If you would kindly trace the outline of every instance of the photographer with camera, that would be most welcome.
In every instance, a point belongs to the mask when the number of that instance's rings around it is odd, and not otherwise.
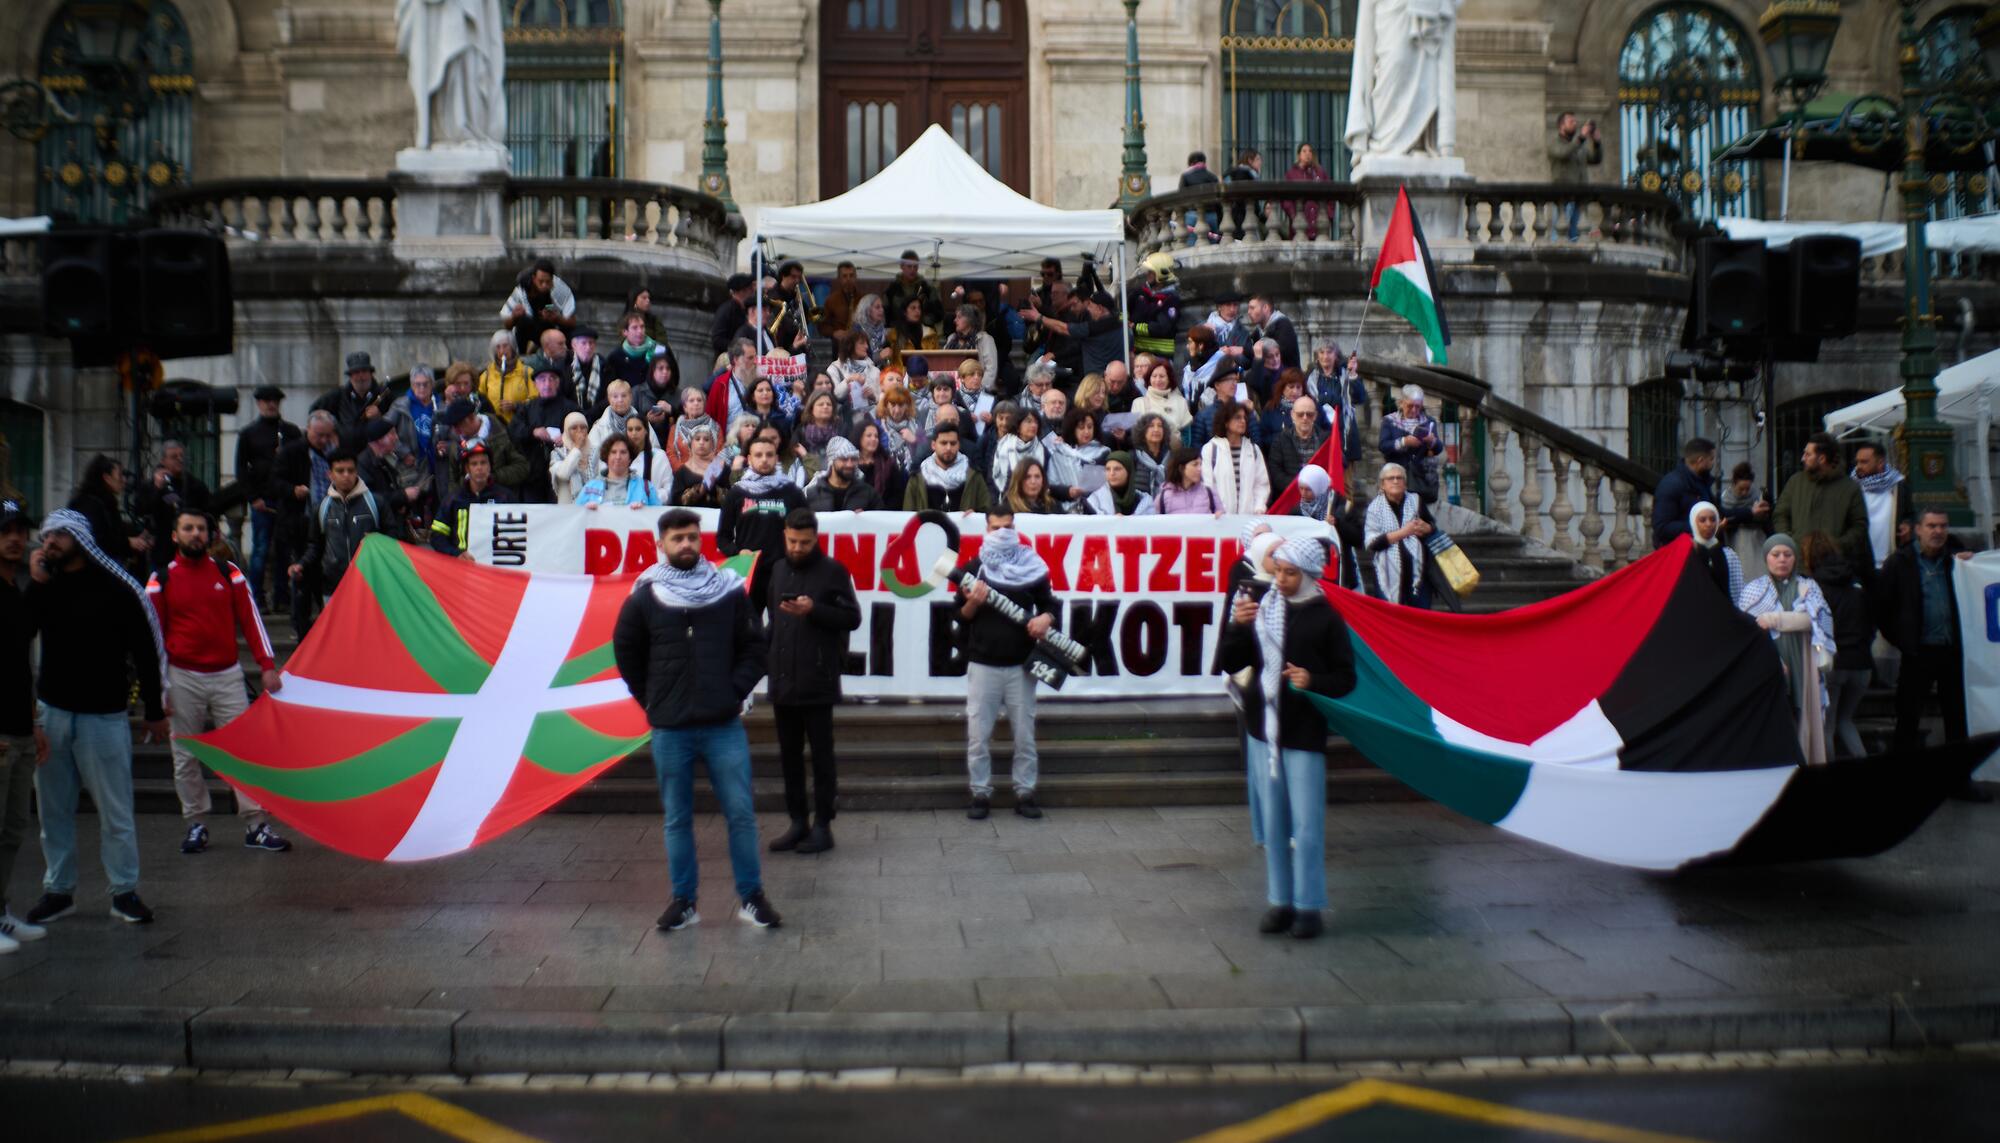
[[[1039,772],[1034,727],[1037,677],[1027,668],[1039,640],[1051,630],[1058,603],[1051,589],[1047,564],[1014,530],[1014,510],[1001,500],[987,509],[985,535],[976,558],[968,562],[956,590],[967,675],[967,761],[972,798],[967,817],[979,821],[988,817],[992,795],[990,739],[1004,702],[1014,742],[1012,768],[1016,813],[1032,820],[1043,816],[1033,797]],[[1029,616],[1024,626],[988,602],[998,595]]]
[[[1604,149],[1596,120],[1580,123],[1575,112],[1564,112],[1558,117],[1555,130],[1548,144],[1548,153],[1551,164],[1551,182],[1561,186],[1582,186],[1590,182],[1589,167],[1602,163]],[[1573,199],[1566,205],[1568,239],[1575,242],[1578,237],[1579,206]]]

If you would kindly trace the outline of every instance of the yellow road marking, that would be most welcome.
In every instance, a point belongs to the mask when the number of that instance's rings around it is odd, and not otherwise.
[[[1389,1104],[1422,1112],[1496,1126],[1525,1129],[1593,1143],[1701,1143],[1687,1137],[1658,1133],[1566,1116],[1530,1111],[1462,1096],[1373,1079],[1363,1079],[1334,1090],[1297,1101],[1259,1117],[1198,1136],[1186,1143],[1271,1143],[1321,1123],[1377,1104]]]
[[[371,1097],[233,1122],[143,1137],[127,1143],[214,1143],[296,1130],[380,1113],[399,1114],[462,1143],[541,1143],[535,1139],[444,1101],[422,1093],[410,1092]]]

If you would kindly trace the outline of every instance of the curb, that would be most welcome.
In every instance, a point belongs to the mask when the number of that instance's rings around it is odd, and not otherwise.
[[[1870,997],[1749,997],[1706,1000],[1446,1002],[1306,1008],[1037,1012],[662,1014],[367,1009],[107,1007],[0,1004],[0,1058],[235,1069],[298,1068],[394,1074],[490,1074],[890,1068],[960,1068],[1009,1063],[1130,1064],[1253,1064],[1617,1055],[1840,1048],[1935,1048],[2000,1040],[2000,990]]]

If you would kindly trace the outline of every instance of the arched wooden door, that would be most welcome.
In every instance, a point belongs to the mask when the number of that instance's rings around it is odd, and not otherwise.
[[[990,172],[1021,193],[1028,193],[1027,27],[1022,0],[826,0],[821,19],[821,197],[838,195],[873,176],[932,123],[942,124]]]

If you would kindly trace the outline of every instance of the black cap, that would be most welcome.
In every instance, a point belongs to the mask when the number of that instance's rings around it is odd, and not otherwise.
[[[284,391],[277,386],[266,384],[257,388],[254,392],[253,397],[255,401],[282,401],[284,397]]]
[[[1090,296],[1089,301],[1108,310],[1117,310],[1117,302],[1109,292],[1102,290],[1098,290]]]
[[[373,371],[374,367],[369,354],[364,351],[357,351],[346,355],[346,372],[350,374],[364,370]]]
[[[571,341],[580,338],[588,338],[594,341],[598,339],[600,335],[593,327],[586,325],[579,325],[571,335]]]
[[[363,430],[364,439],[368,442],[378,441],[396,430],[395,424],[388,419],[379,417],[367,422]]]
[[[447,405],[439,416],[443,423],[450,426],[455,426],[475,414],[476,409],[472,401],[466,398],[459,398]]]
[[[736,273],[729,276],[726,282],[726,288],[729,293],[735,293],[753,286],[754,279],[748,274],[744,273]]]
[[[1244,301],[1241,293],[1232,290],[1223,292],[1215,300],[1215,305],[1230,304],[1240,304]]]
[[[0,532],[18,526],[32,530],[33,522],[28,515],[24,503],[13,499],[0,500]]]
[[[928,360],[923,355],[912,355],[905,360],[905,371],[907,376],[912,378],[928,376],[929,372]]]

